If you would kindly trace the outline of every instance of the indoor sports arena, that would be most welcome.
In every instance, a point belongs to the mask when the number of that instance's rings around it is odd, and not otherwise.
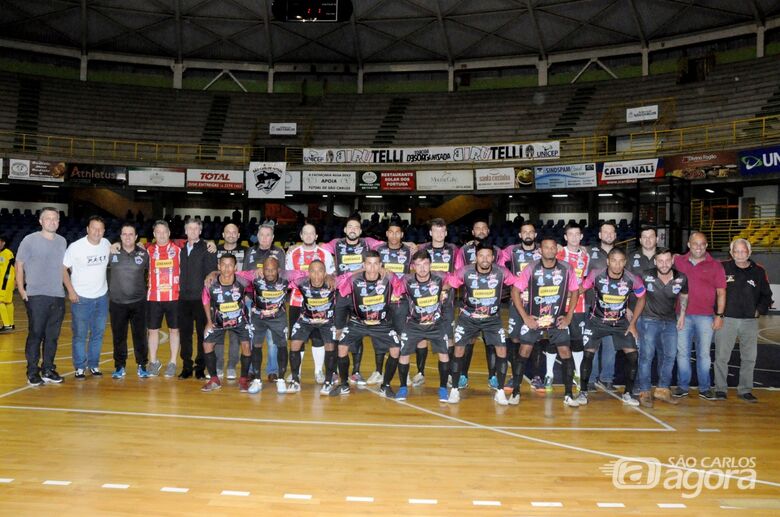
[[[0,0],[0,458],[0,515],[534,515],[780,515],[780,440],[776,431],[780,380],[780,0],[124,0]]]

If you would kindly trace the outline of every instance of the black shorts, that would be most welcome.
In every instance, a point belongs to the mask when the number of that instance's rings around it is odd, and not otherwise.
[[[335,328],[332,322],[328,322],[323,324],[314,324],[304,321],[299,317],[292,327],[290,340],[306,342],[310,337],[313,343],[318,342],[321,344],[312,346],[320,346],[336,342],[333,335]]]
[[[400,336],[406,325],[409,314],[409,305],[407,297],[403,297],[398,303],[389,303],[389,314],[393,327]]]
[[[523,325],[522,317],[519,314],[514,304],[510,301],[509,305],[508,318],[508,323],[507,332],[508,336],[511,340],[516,341],[520,340],[520,330]]]
[[[454,332],[454,340],[455,346],[463,346],[472,342],[481,334],[485,344],[489,346],[505,347],[506,343],[506,333],[499,317],[493,317],[482,319],[473,319],[460,314],[456,322]]]
[[[302,308],[298,306],[294,306],[290,305],[288,309],[289,327],[288,335],[292,337],[294,327],[298,320],[302,312]],[[310,335],[313,347],[321,347],[327,342],[332,342],[332,337],[329,336],[328,341],[323,341],[318,332],[315,332]],[[303,342],[307,341],[304,338]]]
[[[365,323],[351,319],[343,330],[343,334],[338,346],[348,346],[351,352],[356,352],[359,344],[361,344],[364,337],[370,337],[372,342],[375,353],[387,353],[390,348],[396,348],[400,347],[400,341],[396,332],[388,323],[381,323],[377,325],[366,325]]]
[[[630,333],[626,334],[628,327],[628,322],[622,321],[615,325],[607,324],[601,322],[595,319],[587,319],[583,337],[584,347],[587,351],[598,351],[600,345],[603,338],[611,336],[616,350],[632,349],[637,350],[638,348],[635,339]]]
[[[580,352],[584,351],[583,338],[587,316],[587,313],[583,312],[584,313],[574,313],[571,324],[569,326],[569,330],[571,347],[573,352]]]
[[[559,346],[570,347],[569,329],[561,330],[556,327],[545,329],[539,329],[531,330],[526,325],[522,325],[520,332],[520,340],[521,344],[535,344],[543,340],[547,340],[554,349]]]
[[[225,328],[213,328],[204,334],[204,342],[213,344],[220,343],[224,343],[225,335],[232,334],[237,336],[240,342],[250,342],[252,339],[252,332],[250,328],[243,324],[242,326]]]
[[[447,354],[450,341],[447,332],[448,326],[440,320],[436,323],[426,327],[412,324],[408,324],[404,330],[400,333],[401,349],[401,355],[406,356],[411,355],[416,349],[418,344],[422,341],[429,341],[434,353]]]
[[[278,347],[287,346],[287,328],[286,313],[278,317],[263,319],[253,312],[251,316],[253,343],[253,347],[262,347],[263,342],[267,337],[267,333],[270,331],[272,342]]]
[[[163,302],[149,301],[147,305],[147,327],[151,330],[156,330],[161,328],[162,322],[164,316],[169,329],[178,329],[178,313],[176,301],[167,301]]]

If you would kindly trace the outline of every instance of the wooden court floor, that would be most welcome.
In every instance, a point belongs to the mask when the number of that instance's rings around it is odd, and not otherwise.
[[[531,393],[526,382],[519,407],[497,407],[488,391],[482,347],[477,347],[469,388],[458,406],[438,403],[435,359],[429,358],[427,385],[412,390],[406,403],[380,398],[373,389],[358,390],[345,397],[322,397],[312,379],[311,357],[305,356],[302,393],[279,396],[269,385],[258,395],[241,394],[232,380],[216,393],[200,393],[201,381],[159,378],[137,379],[131,358],[125,380],[112,380],[110,328],[106,333],[101,366],[108,375],[76,382],[72,375],[69,314],[63,327],[57,363],[66,381],[59,386],[26,387],[24,375],[26,324],[21,305],[17,305],[17,332],[0,336],[0,515],[375,515],[780,515],[780,436],[777,431],[780,392],[758,388],[759,405],[737,401],[733,389],[727,402],[708,402],[692,396],[677,406],[657,404],[654,409],[628,408],[605,391],[592,395],[590,405],[575,409],[562,406],[562,386],[549,396]],[[762,346],[780,346],[780,316],[763,319]],[[363,370],[370,370],[374,356],[367,349]],[[169,348],[162,346],[161,358],[166,359]]]

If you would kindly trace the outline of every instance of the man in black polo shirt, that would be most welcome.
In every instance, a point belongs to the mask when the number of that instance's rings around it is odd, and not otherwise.
[[[640,231],[639,240],[641,248],[632,254],[628,261],[627,267],[633,274],[640,275],[647,270],[656,267],[654,259],[658,252],[657,243],[657,232],[655,228],[650,226],[643,226]]]
[[[670,384],[677,353],[677,330],[683,328],[688,301],[688,286],[687,277],[672,267],[673,259],[671,251],[665,247],[657,251],[654,260],[655,267],[645,270],[641,276],[646,289],[645,306],[637,324],[639,335],[639,359],[638,386],[640,394],[640,403],[645,407],[653,407],[653,397],[675,405],[678,401],[671,396]],[[656,390],[651,394],[651,368],[656,351],[658,355],[658,382]],[[676,314],[676,306],[679,299],[680,315]]]
[[[149,256],[146,250],[136,246],[137,234],[134,225],[127,223],[120,228],[121,248],[117,254],[112,254],[108,264],[109,279],[109,312],[113,338],[115,370],[111,378],[120,379],[125,377],[125,370],[128,353],[127,347],[128,321],[132,331],[134,352],[137,365],[137,374],[140,379],[149,377],[146,367],[148,356],[146,324],[146,293],[147,287],[146,276],[149,265]]]

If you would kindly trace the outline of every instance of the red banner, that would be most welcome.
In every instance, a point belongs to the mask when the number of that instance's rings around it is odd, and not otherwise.
[[[381,172],[380,181],[381,191],[413,191],[416,189],[415,176],[415,171],[407,170],[397,170],[395,171],[385,171]]]

